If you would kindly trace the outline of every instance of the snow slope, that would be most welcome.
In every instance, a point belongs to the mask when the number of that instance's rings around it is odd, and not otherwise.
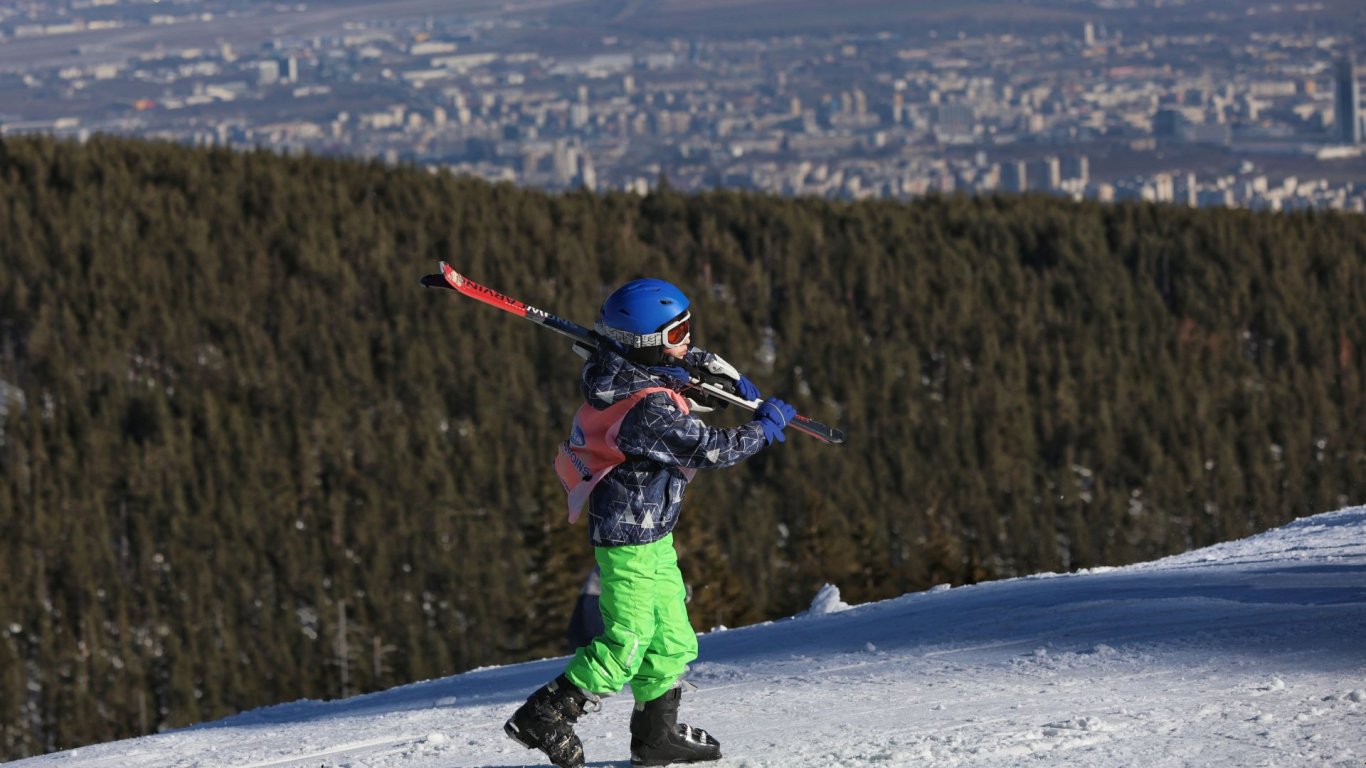
[[[705,634],[690,679],[701,688],[684,696],[683,720],[710,729],[723,743],[724,767],[859,766],[1366,766],[1366,506],[1306,518],[1266,534],[1138,566],[1026,578],[908,595],[875,604],[847,607],[829,587],[797,618]],[[476,671],[337,702],[301,702],[266,708],[189,729],[18,761],[15,768],[366,766],[385,768],[545,765],[539,752],[528,751],[504,737],[500,725],[527,693],[560,672],[563,658]],[[589,766],[627,766],[630,693],[607,698],[602,711],[579,723]]]

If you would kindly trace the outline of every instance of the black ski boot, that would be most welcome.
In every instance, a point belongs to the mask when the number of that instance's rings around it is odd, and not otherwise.
[[[631,764],[638,766],[662,766],[674,763],[687,763],[720,759],[721,755],[719,742],[703,730],[676,723],[682,690],[676,686],[657,699],[643,703],[637,703],[630,722],[631,742]]]
[[[600,706],[598,697],[583,691],[568,680],[563,674],[534,692],[505,724],[505,732],[513,739],[530,749],[541,749],[558,768],[582,768],[584,761],[582,745],[572,727],[585,712],[597,710]]]

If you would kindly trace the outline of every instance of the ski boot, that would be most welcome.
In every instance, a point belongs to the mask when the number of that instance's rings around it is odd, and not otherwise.
[[[558,768],[583,768],[584,756],[581,743],[572,727],[585,712],[598,710],[601,702],[597,697],[578,688],[563,675],[534,692],[506,723],[504,729],[508,736],[530,749],[541,749]]]
[[[662,766],[674,763],[687,763],[720,759],[721,755],[719,742],[703,730],[676,723],[682,690],[677,686],[655,700],[636,704],[630,723],[631,743],[631,764],[637,766]]]

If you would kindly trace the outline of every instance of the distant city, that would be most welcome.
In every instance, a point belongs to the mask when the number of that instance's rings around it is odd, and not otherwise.
[[[1194,29],[1115,26],[1106,4],[1073,3],[1054,29],[979,26],[952,34],[842,31],[730,35],[609,32],[556,40],[550,15],[485,9],[458,14],[433,2],[430,11],[395,19],[382,3],[356,3],[345,17],[325,4],[274,5],[220,0],[70,0],[66,2],[0,2],[0,136],[37,132],[82,139],[98,133],[161,138],[184,143],[382,159],[541,188],[646,191],[662,180],[681,190],[728,188],[841,199],[908,198],[934,193],[1039,192],[1104,201],[1127,200],[1274,210],[1327,209],[1366,212],[1366,161],[1361,103],[1362,11],[1340,27],[1257,23],[1256,14],[1299,13],[1318,6],[1241,5],[1243,17]],[[1163,0],[1130,1],[1125,8],[1162,12]]]

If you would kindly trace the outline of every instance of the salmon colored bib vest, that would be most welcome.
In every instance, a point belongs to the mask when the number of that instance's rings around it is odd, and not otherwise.
[[[640,390],[602,410],[597,409],[585,402],[576,413],[570,438],[561,444],[555,463],[555,469],[568,496],[568,521],[573,524],[580,516],[583,506],[598,483],[614,468],[625,461],[625,455],[617,446],[618,435],[622,422],[629,411],[644,398],[655,392],[667,392],[682,412],[687,415],[690,411],[686,398],[666,387],[654,387]],[[694,469],[682,469],[689,481],[695,473]]]

